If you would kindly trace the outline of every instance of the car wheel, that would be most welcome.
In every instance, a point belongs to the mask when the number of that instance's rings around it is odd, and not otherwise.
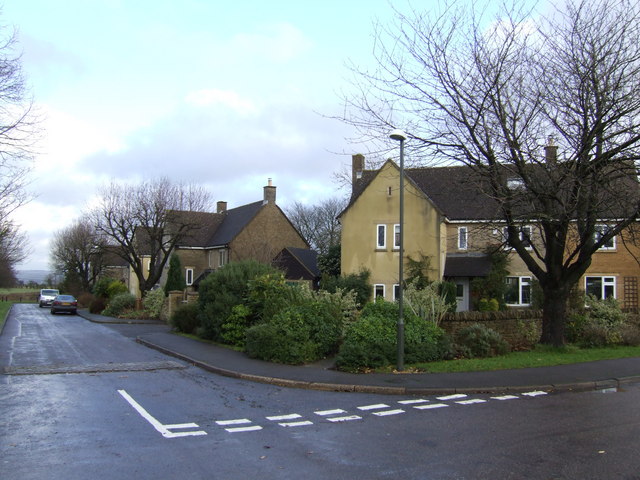
[[[51,314],[54,315],[55,315],[56,311],[55,313],[55,310],[51,309]]]

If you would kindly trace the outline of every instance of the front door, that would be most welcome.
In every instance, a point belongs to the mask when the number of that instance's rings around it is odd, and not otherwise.
[[[459,278],[455,278],[456,288],[457,312],[469,311],[469,284],[470,286],[469,278],[457,277]]]

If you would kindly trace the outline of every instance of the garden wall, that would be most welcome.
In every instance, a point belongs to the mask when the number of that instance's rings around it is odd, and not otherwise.
[[[518,310],[514,309],[506,311],[476,312],[478,311],[450,313],[446,315],[440,325],[448,334],[454,337],[458,331],[471,325],[477,323],[481,324],[498,332],[515,349],[528,348],[536,344],[540,340],[542,324],[542,312],[538,310]]]

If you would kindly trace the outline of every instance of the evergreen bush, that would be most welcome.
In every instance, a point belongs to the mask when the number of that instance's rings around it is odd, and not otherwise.
[[[506,354],[510,351],[510,346],[502,337],[498,332],[483,325],[476,323],[459,331],[456,337],[457,350],[459,355],[470,358],[481,357],[489,357]]]
[[[181,305],[175,310],[170,319],[171,324],[177,331],[189,334],[194,334],[199,324],[198,319],[198,304],[194,302],[195,303],[186,303]]]
[[[134,309],[136,305],[136,297],[128,292],[123,293],[119,293],[109,300],[108,304],[106,308],[102,313],[107,316],[117,317],[123,313],[128,310]]]

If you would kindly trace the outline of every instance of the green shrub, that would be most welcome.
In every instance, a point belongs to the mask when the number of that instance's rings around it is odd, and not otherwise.
[[[579,315],[573,315],[567,327],[568,333],[567,337],[576,342],[584,348],[597,347],[623,343],[623,332],[625,328],[626,316],[622,311],[617,301],[611,297],[604,300],[599,300],[592,296],[588,296],[586,300],[586,308],[583,314]]]
[[[344,291],[351,291],[355,292],[357,304],[361,306],[365,305],[371,300],[372,292],[372,286],[369,281],[370,275],[370,271],[364,270],[357,274],[351,274],[340,276],[323,276],[321,281],[320,288],[331,293],[335,293],[339,290]]]
[[[485,298],[481,298],[479,301],[478,308],[479,311],[499,311],[500,307],[500,305],[497,299],[493,298],[489,299]]]
[[[143,306],[145,315],[149,318],[157,319],[160,318],[163,308],[165,304],[165,297],[163,289],[157,289],[148,292],[147,294],[143,299]]]
[[[198,321],[198,304],[194,302],[192,303],[186,303],[181,305],[175,310],[170,319],[171,325],[177,330],[184,333],[191,334],[195,332],[199,324]]]
[[[93,288],[93,292],[96,297],[108,298],[108,294],[107,290],[113,279],[109,277],[100,277],[96,283]]]
[[[199,334],[206,338],[222,342],[222,324],[227,323],[234,306],[246,303],[249,290],[249,281],[266,274],[276,275],[281,272],[270,266],[254,261],[231,262],[207,276],[201,283],[199,289],[199,320],[200,326],[198,330]]]
[[[505,341],[499,333],[481,324],[474,324],[459,331],[456,337],[456,341],[458,352],[461,356],[470,358],[479,357],[490,357],[505,354],[509,352],[510,348],[509,344]]]
[[[440,294],[440,285],[436,283],[427,284],[424,288],[418,288],[418,284],[414,282],[408,285],[405,291],[404,298],[407,307],[415,315],[423,320],[431,322],[438,326],[445,314],[449,311],[450,307],[447,303],[446,299]]]
[[[136,304],[136,297],[128,292],[126,293],[120,293],[111,298],[106,308],[103,312],[103,314],[108,316],[117,317],[126,311],[135,308]]]
[[[302,364],[318,359],[317,345],[310,338],[309,329],[301,313],[289,310],[276,315],[270,322],[250,327],[246,332],[246,352],[249,356],[269,361],[290,364]]]
[[[110,282],[107,288],[107,298],[112,299],[116,296],[124,293],[128,293],[128,289],[126,285],[122,282],[118,280],[114,280]]]
[[[221,338],[224,343],[240,347],[245,347],[246,331],[248,327],[249,318],[251,313],[250,309],[244,305],[237,305],[232,308],[231,315],[228,317],[226,322],[221,325]]]
[[[397,325],[399,313],[398,304],[381,300],[367,304],[361,313],[359,320],[348,327],[336,360],[336,364],[339,369],[349,371],[362,371],[373,368],[383,367],[397,363]],[[432,322],[414,315],[407,311],[404,317],[405,326],[404,333],[405,347],[404,356],[407,363],[419,363],[450,358],[452,349],[449,338],[443,330]]]
[[[167,279],[163,290],[166,296],[171,291],[179,290],[183,290],[186,286],[183,272],[181,265],[180,257],[174,253],[171,257],[169,261],[169,267],[167,275]]]
[[[95,314],[99,314],[103,312],[105,310],[106,306],[106,301],[105,297],[97,296],[91,302],[89,306],[89,312]]]
[[[438,283],[439,294],[443,298],[445,303],[448,307],[448,312],[455,313],[457,309],[457,286],[455,282],[447,281]]]

